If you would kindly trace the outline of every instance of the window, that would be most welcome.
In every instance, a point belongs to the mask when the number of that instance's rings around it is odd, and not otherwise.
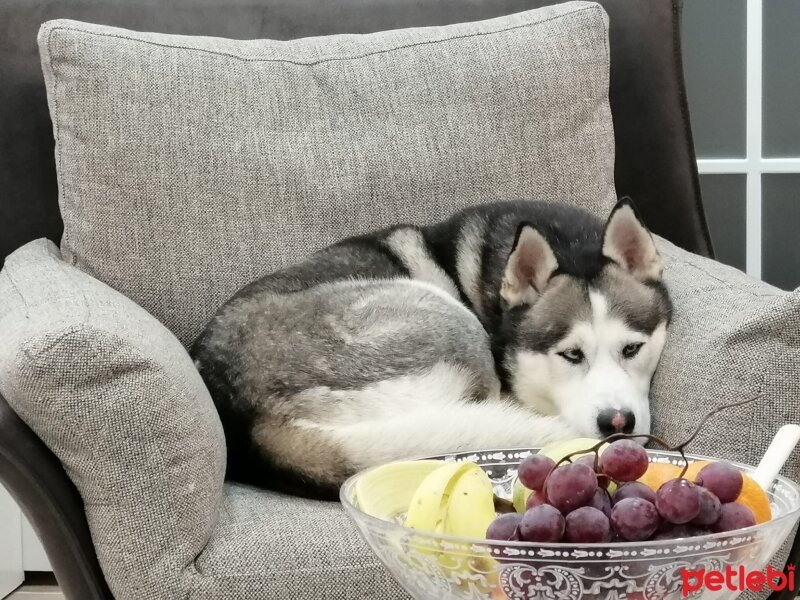
[[[702,190],[712,238],[719,259],[785,289],[800,287],[800,83],[800,3],[796,0],[685,0],[683,17],[685,70]]]

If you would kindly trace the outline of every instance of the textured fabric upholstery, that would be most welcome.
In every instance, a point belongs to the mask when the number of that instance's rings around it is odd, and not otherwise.
[[[114,290],[63,262],[54,243],[39,239],[10,254],[0,275],[0,391],[20,416],[57,455],[82,496],[96,552],[110,588],[118,599],[184,598],[192,576],[196,574],[193,561],[207,543],[218,518],[225,464],[225,446],[221,424],[209,395],[188,354],[173,335],[145,311]]]
[[[779,427],[785,423],[800,423],[800,290],[788,293],[752,278],[733,268],[685,251],[660,238],[657,245],[665,264],[664,275],[675,309],[666,344],[652,386],[653,433],[673,445],[686,440],[698,426],[701,418],[716,407],[761,395],[758,401],[718,413],[707,422],[687,450],[694,453],[720,457],[757,465]],[[774,569],[783,569],[796,533],[796,527],[770,563]],[[783,470],[783,474],[795,481],[800,480],[800,457],[795,450]],[[741,600],[769,597],[768,590],[760,592],[745,591]]]
[[[212,311],[243,283],[344,235],[399,221],[427,222],[473,202],[536,192],[605,212],[613,201],[613,144],[606,98],[608,70],[605,14],[584,2],[475,24],[289,42],[249,42],[143,34],[61,20],[45,25],[40,38],[57,143],[61,204],[65,217],[64,257],[148,308],[186,344],[191,341]],[[10,256],[0,278],[0,392],[58,456],[82,494],[96,550],[109,583],[117,598],[405,598],[336,505],[316,503],[221,483],[225,452],[220,427],[204,386],[178,341],[141,307],[58,259],[57,249],[39,241]],[[676,311],[668,345],[653,386],[655,429],[670,441],[683,439],[706,408],[761,391],[761,401],[712,420],[691,449],[754,462],[781,420],[798,420],[790,399],[797,397],[798,347],[798,299],[660,241]],[[454,100],[472,93],[469,106]],[[786,471],[797,478],[795,458]]]
[[[304,500],[235,485],[222,486],[225,460],[224,440],[219,420],[208,393],[184,348],[159,322],[121,294],[62,261],[54,243],[38,239],[10,255],[0,275],[0,392],[60,459],[83,497],[93,542],[106,579],[117,600],[168,598],[248,599],[290,597],[326,600],[359,598],[392,599],[407,598],[360,537],[339,504]]]
[[[706,423],[688,450],[756,464],[777,430],[783,423],[800,423],[800,290],[788,293],[754,279],[735,269],[684,251],[663,240],[659,240],[659,248],[665,263],[665,280],[674,303],[674,318],[669,330],[666,346],[653,381],[652,392],[653,430],[672,444],[684,441],[697,426],[700,418],[715,407],[760,395],[759,401],[719,413]],[[784,473],[793,480],[800,480],[800,457],[796,451],[785,466]]]
[[[12,254],[0,276],[0,392],[58,456],[82,494],[95,546],[109,585],[118,599],[172,597],[243,600],[257,597],[348,598],[402,599],[406,597],[362,541],[339,505],[292,498],[235,484],[221,485],[225,449],[216,414],[196,371],[177,340],[142,309],[103,284],[61,261],[53,244],[40,239]],[[666,349],[653,384],[654,431],[672,442],[682,440],[697,425],[699,415],[714,406],[761,392],[760,402],[717,415],[689,449],[750,462],[757,461],[780,422],[800,420],[797,381],[790,376],[800,370],[800,313],[797,293],[785,293],[710,260],[697,257],[659,239],[668,286],[675,302],[675,315]],[[797,456],[787,466],[786,475],[798,479]],[[780,565],[789,545],[772,563]]]
[[[68,261],[122,292],[156,316],[188,345],[219,306],[244,284],[343,237],[400,222],[422,223],[443,218],[459,207],[500,198],[535,197],[573,202],[604,214],[614,202],[614,145],[608,97],[609,63],[606,14],[597,3],[573,2],[480,22],[359,35],[343,35],[287,41],[244,41],[141,33],[62,20],[47,22],[40,31],[39,41],[55,135],[61,209],[65,227],[61,250]]]
[[[404,600],[410,598],[395,581],[362,539],[339,504],[301,499],[236,484],[226,484],[219,524],[205,550],[196,560],[196,567],[203,577],[196,585],[192,598],[206,598],[218,600],[240,600],[260,598],[288,598],[330,600]]]
[[[667,340],[651,389],[653,432],[673,445],[686,440],[697,427],[701,418],[715,407],[758,396],[755,402],[718,413],[705,424],[687,451],[753,464],[757,464],[779,427],[785,423],[800,423],[800,290],[788,293],[750,277],[736,269],[685,251],[659,237],[658,247],[665,264],[665,280],[674,304],[674,313]],[[771,562],[772,568],[783,569],[795,534],[794,530]],[[782,473],[794,481],[800,480],[800,457],[795,450]],[[747,591],[741,595],[743,600],[769,597],[768,590],[760,592]]]

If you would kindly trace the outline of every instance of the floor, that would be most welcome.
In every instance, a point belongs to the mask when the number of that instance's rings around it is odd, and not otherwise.
[[[26,573],[26,579],[22,586],[5,598],[5,600],[64,600],[64,597],[51,573]]]

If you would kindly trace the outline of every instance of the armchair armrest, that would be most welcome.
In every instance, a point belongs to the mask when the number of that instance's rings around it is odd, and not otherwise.
[[[750,398],[758,398],[751,403],[719,413],[707,422],[688,448],[693,452],[754,464],[759,461],[779,427],[786,422],[800,423],[800,325],[800,291],[786,292],[715,261],[689,253],[664,240],[656,239],[664,265],[664,281],[673,302],[673,317],[669,327],[666,344],[652,382],[651,395],[654,432],[674,444],[684,440],[696,427],[698,419],[715,407]],[[794,451],[783,469],[784,474],[796,481],[800,476],[800,452]]]
[[[674,444],[685,440],[695,428],[699,418],[715,407],[748,398],[758,398],[749,404],[719,413],[706,423],[689,447],[690,451],[753,464],[758,462],[778,428],[785,422],[800,423],[800,308],[800,291],[786,292],[712,260],[689,253],[664,240],[656,239],[664,264],[664,281],[673,300],[674,310],[665,348],[651,388],[654,432]],[[788,554],[788,564],[796,564],[800,558],[800,539],[789,539],[775,558],[772,566],[778,569]],[[782,469],[785,475],[794,480],[800,479],[800,452],[795,451]],[[774,600],[793,597],[794,592],[789,590],[770,596]]]
[[[65,548],[82,548],[91,557],[85,526],[91,531],[91,542],[109,589],[116,598],[185,597],[199,575],[193,562],[208,541],[218,518],[225,465],[225,439],[212,401],[190,357],[172,333],[147,312],[111,288],[62,261],[55,245],[42,239],[26,245],[8,257],[0,276],[0,390],[11,408],[4,411],[5,424],[23,441],[18,448],[7,440],[0,447],[10,468],[4,476],[40,528],[59,525],[60,508],[69,523],[80,522],[84,545]],[[64,468],[60,467],[28,429],[18,423],[17,415],[46,445]],[[68,489],[66,509],[56,501],[61,487]],[[55,530],[52,543],[64,543],[64,532]],[[30,444],[31,456],[19,456]],[[37,472],[40,461],[49,470]],[[99,597],[77,593],[73,598]],[[49,462],[35,460],[45,456]]]
[[[0,395],[0,480],[20,506],[42,542],[66,599],[109,600],[113,598],[102,574],[91,539],[82,501],[75,487],[69,479],[59,461],[37,436],[17,415]]]

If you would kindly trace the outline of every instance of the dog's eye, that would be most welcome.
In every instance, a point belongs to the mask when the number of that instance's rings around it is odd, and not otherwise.
[[[579,364],[584,361],[585,357],[583,353],[580,349],[574,349],[561,352],[557,354],[567,361],[573,364]]]
[[[632,343],[623,347],[622,352],[623,358],[630,359],[636,356],[644,344],[642,343]]]

